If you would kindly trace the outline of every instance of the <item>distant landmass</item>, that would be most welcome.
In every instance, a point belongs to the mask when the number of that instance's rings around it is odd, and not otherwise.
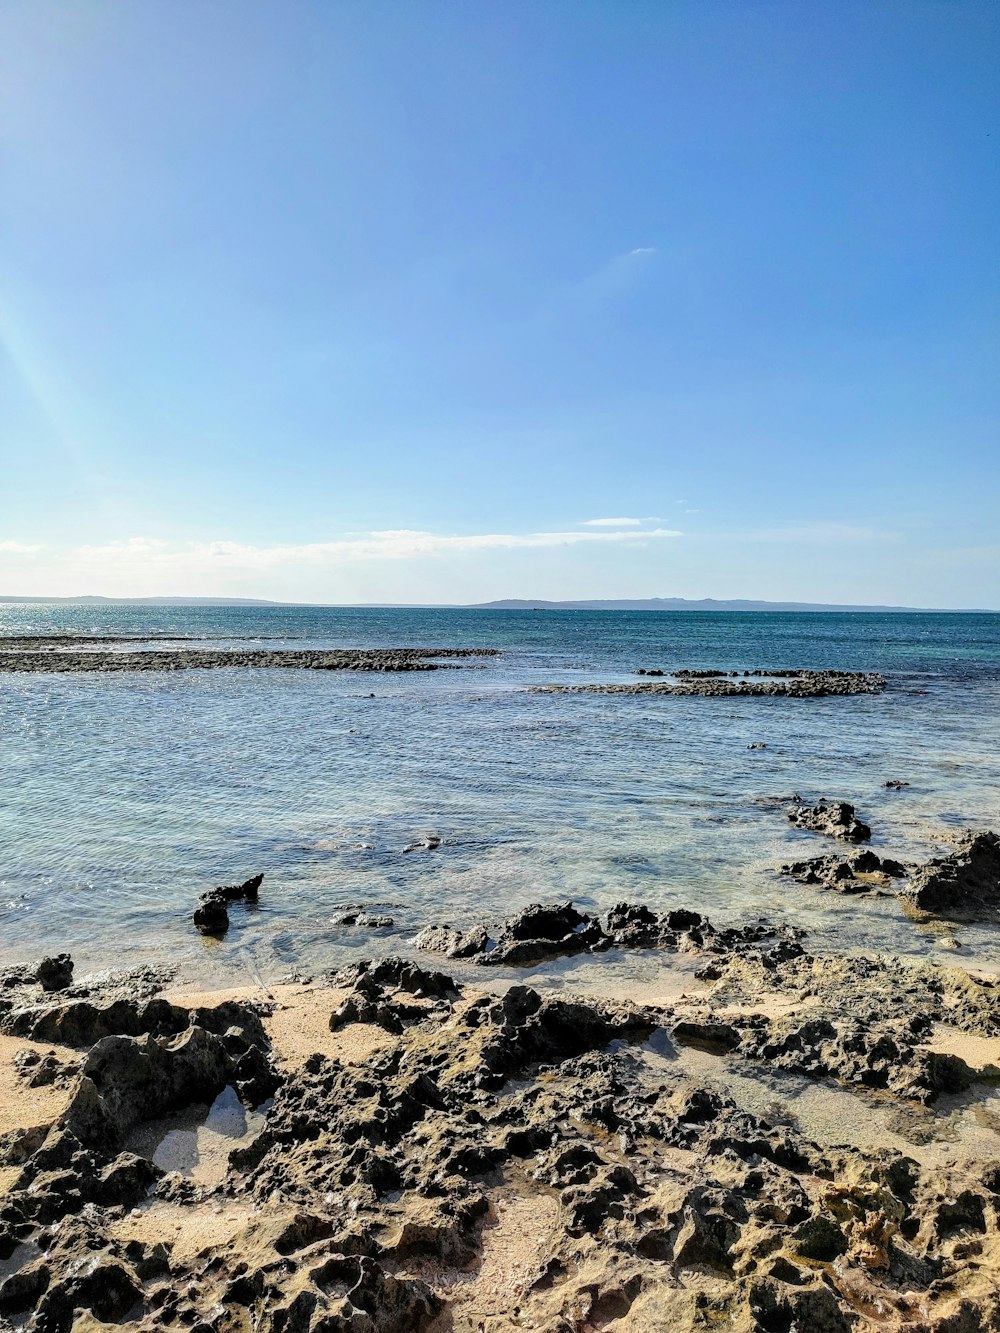
[[[859,612],[892,613],[912,612],[933,613],[942,609],[884,605],[832,604],[738,599],[718,600],[709,598],[693,600],[680,598],[634,599],[565,601],[532,601],[521,599],[506,599],[480,604],[481,609],[546,610],[696,611],[747,612]],[[968,613],[984,613],[982,608],[970,609]]]
[[[369,609],[453,609],[629,611],[802,612],[842,612],[956,614],[994,614],[988,608],[929,608],[887,605],[834,604],[734,599],[730,600],[669,598],[619,599],[565,601],[506,599],[476,604],[407,603],[345,604],[284,602],[264,599],[200,597],[172,597],[118,598],[93,595],[72,597],[22,596],[0,596],[0,604],[122,605],[145,606],[219,606],[276,607],[285,606]]]

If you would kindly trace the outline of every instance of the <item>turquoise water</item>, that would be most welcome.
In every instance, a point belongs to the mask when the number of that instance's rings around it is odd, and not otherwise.
[[[263,974],[332,966],[359,952],[399,948],[427,919],[463,920],[558,896],[597,909],[624,898],[698,908],[727,921],[765,914],[808,927],[818,948],[872,948],[992,965],[997,938],[994,928],[917,927],[890,901],[844,899],[779,879],[772,869],[785,858],[830,850],[825,840],[790,830],[777,795],[850,798],[875,829],[874,843],[904,857],[924,857],[962,825],[1000,827],[1000,616],[933,615],[524,612],[283,608],[177,608],[0,606],[0,633],[81,632],[265,638],[311,645],[477,645],[504,649],[480,669],[377,676],[303,671],[232,670],[76,676],[0,674],[0,962],[68,948],[83,966],[168,959],[190,975]],[[627,679],[638,666],[728,668],[799,666],[882,670],[890,680],[884,695],[809,700],[537,695],[524,688],[542,682]],[[258,912],[234,910],[231,934],[220,944],[200,939],[189,924],[199,890],[261,871],[267,876]],[[397,924],[390,932],[332,925],[337,906],[350,903],[383,904]],[[435,850],[402,850],[429,834],[443,840]],[[884,790],[889,777],[912,783],[900,794]]]

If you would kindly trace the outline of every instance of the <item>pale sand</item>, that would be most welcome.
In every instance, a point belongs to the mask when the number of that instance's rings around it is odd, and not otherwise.
[[[926,1045],[931,1051],[958,1056],[974,1069],[989,1077],[1000,1075],[1000,1039],[970,1034],[946,1025],[940,1024],[935,1026],[931,1040]]]
[[[348,989],[318,985],[284,984],[257,991],[241,988],[222,991],[180,991],[167,993],[166,998],[174,1003],[194,1007],[211,1007],[228,1000],[244,1001],[273,1001],[275,1011],[263,1018],[279,1067],[294,1068],[301,1066],[309,1056],[315,1053],[349,1064],[362,1063],[375,1053],[392,1045],[395,1039],[380,1027],[367,1024],[351,1024],[336,1032],[330,1032],[330,1017],[348,994]]]
[[[409,1270],[429,1283],[448,1302],[445,1311],[428,1326],[427,1333],[469,1333],[483,1327],[498,1328],[497,1319],[511,1314],[525,1298],[553,1251],[558,1231],[560,1210],[557,1198],[551,1192],[529,1195],[511,1195],[496,1201],[491,1217],[482,1229],[482,1257],[478,1267],[446,1273],[429,1265],[423,1270]]]
[[[197,1205],[183,1205],[160,1202],[134,1209],[111,1227],[110,1234],[124,1244],[134,1239],[146,1244],[168,1243],[176,1259],[183,1261],[191,1261],[206,1249],[229,1246],[235,1237],[247,1228],[259,1211],[249,1202],[224,1200]]]
[[[78,1061],[80,1053],[68,1048],[39,1043],[21,1038],[0,1036],[0,1135],[15,1130],[22,1130],[49,1123],[64,1112],[72,1090],[73,1079],[60,1085],[32,1088],[20,1076],[14,1062],[15,1056],[22,1050],[31,1049],[43,1056],[52,1050],[61,1061]],[[0,1175],[0,1190],[6,1184]]]

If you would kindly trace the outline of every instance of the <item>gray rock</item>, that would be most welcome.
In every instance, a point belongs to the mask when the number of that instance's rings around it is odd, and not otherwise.
[[[871,827],[855,818],[855,807],[847,802],[821,802],[811,807],[802,804],[793,806],[787,813],[789,822],[796,827],[849,841],[867,841],[871,836]]]
[[[933,859],[916,872],[904,896],[918,911],[953,919],[964,920],[995,917],[1000,909],[1000,837],[993,831],[971,832],[964,834],[955,851],[947,856]]]

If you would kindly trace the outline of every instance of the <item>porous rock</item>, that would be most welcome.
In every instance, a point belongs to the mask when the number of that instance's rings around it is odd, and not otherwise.
[[[993,831],[970,832],[962,836],[954,852],[946,856],[933,859],[915,873],[903,896],[920,912],[956,919],[993,918],[1000,910],[1000,837]]]
[[[903,864],[889,857],[881,857],[869,848],[848,858],[828,855],[790,863],[780,866],[780,873],[805,884],[816,885],[845,894],[869,893],[887,887],[892,881],[907,875],[907,870]]]
[[[871,827],[856,818],[854,806],[844,801],[828,802],[822,801],[814,806],[799,804],[793,806],[787,813],[789,822],[798,828],[853,842],[866,841],[871,837]]]

